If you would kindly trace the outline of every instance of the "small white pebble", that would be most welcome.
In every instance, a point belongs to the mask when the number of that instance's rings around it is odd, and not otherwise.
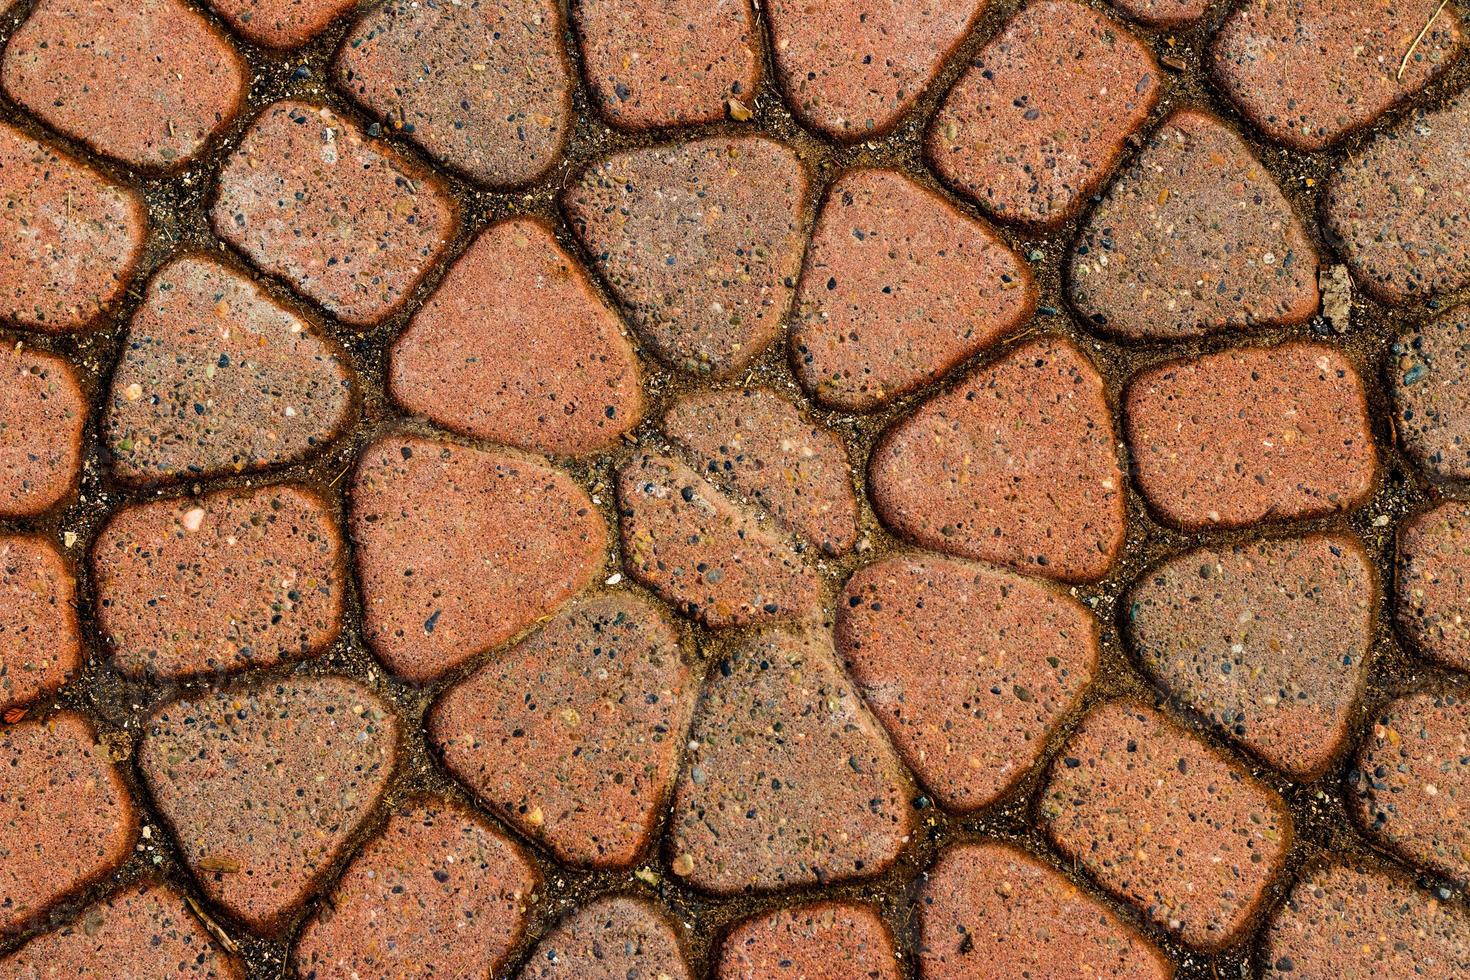
[[[193,532],[199,530],[205,516],[205,512],[203,508],[196,507],[183,514],[182,523],[186,530]]]

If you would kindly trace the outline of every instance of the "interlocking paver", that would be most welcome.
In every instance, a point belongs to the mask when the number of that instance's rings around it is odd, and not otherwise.
[[[792,321],[790,360],[799,380],[816,401],[829,407],[858,411],[876,408],[933,380],[1028,321],[1036,308],[1037,289],[1029,269],[994,230],[970,218],[942,197],[892,170],[860,169],[842,175],[829,190],[819,214],[799,282]]]
[[[65,560],[54,545],[43,537],[24,535],[0,535],[0,713],[57,691],[83,664],[80,630],[75,610],[75,580]]]
[[[367,13],[349,32],[332,67],[336,84],[382,122],[382,126],[415,142],[431,156],[478,181],[501,188],[523,185],[542,177],[556,163],[571,130],[571,70],[564,44],[561,6],[553,0],[460,0],[455,3],[390,0]]]
[[[952,90],[932,122],[926,140],[927,154],[940,175],[998,218],[1040,228],[1053,228],[1074,216],[1109,176],[1128,139],[1144,122],[1160,97],[1159,69],[1149,48],[1115,21],[1072,0],[1043,0],[1025,6],[980,52]]]
[[[1183,26],[1203,16],[1207,8],[1209,0],[1111,0],[1114,6],[1137,19],[1152,26],[1163,27]]]
[[[1386,372],[1393,396],[1396,415],[1395,430],[1407,454],[1435,479],[1470,480],[1470,385],[1465,381],[1470,372],[1470,313],[1462,309],[1453,309],[1433,319],[1418,322],[1396,340]]]
[[[531,636],[449,689],[434,706],[427,721],[429,741],[440,752],[448,769],[503,819],[525,835],[540,841],[562,860],[580,866],[625,867],[647,851],[661,811],[671,792],[696,695],[694,676],[682,656],[679,639],[661,612],[648,602],[623,594],[594,599],[562,612]]]
[[[836,643],[864,697],[909,766],[943,806],[964,812],[986,806],[1013,788],[1038,761],[1049,740],[1076,706],[1095,672],[1099,655],[1096,623],[1081,604],[1047,586],[1009,573],[954,559],[897,556],[868,566],[853,575],[837,599]]]
[[[393,396],[402,406],[457,432],[522,448],[574,454],[607,447],[641,420],[644,409],[637,358],[616,314],[604,304],[575,260],[558,244],[547,226],[532,219],[514,219],[489,227],[454,265],[393,347],[388,379]]]
[[[657,904],[636,898],[617,896],[598,900],[564,918],[539,942],[519,974],[519,980],[634,980],[645,977],[654,980],[692,980],[694,975],[687,963],[673,925]]]
[[[357,5],[357,0],[203,0],[211,9],[251,42],[273,48],[290,48],[306,43],[324,30],[335,18]]]
[[[1156,514],[1167,523],[1188,529],[1243,526],[1262,520],[1296,520],[1352,510],[1365,501],[1374,489],[1378,466],[1362,381],[1352,363],[1333,346],[1293,341],[1279,346],[1240,348],[1153,367],[1132,378],[1125,396],[1126,429],[1139,487]]]
[[[93,147],[98,152],[141,167],[163,168],[181,165],[199,153],[209,138],[231,123],[241,107],[248,83],[245,63],[218,30],[181,0],[41,0],[7,44],[0,72],[6,94],[58,130]]]
[[[880,517],[901,536],[936,550],[1006,565],[1021,571],[1067,581],[1090,581],[1105,575],[1120,553],[1124,535],[1123,479],[1115,447],[1116,439],[1101,377],[1083,352],[1062,338],[1040,338],[1026,342],[929,401],[885,434],[870,458],[869,489]]]
[[[0,517],[30,517],[42,514],[73,493],[82,468],[83,438],[88,406],[74,370],[64,358],[5,343],[0,346],[0,440]]]
[[[1283,868],[1294,826],[1283,799],[1226,756],[1139,702],[1114,701],[1093,709],[1057,754],[1038,809],[1046,833],[1067,860],[1082,867],[1105,888],[1157,926],[1205,952],[1224,948],[1244,933],[1266,895],[1266,890]]]
[[[323,106],[285,100],[265,108],[222,168],[210,217],[215,231],[265,272],[281,277],[342,321],[354,325],[372,325],[397,309],[444,251],[456,225],[455,208],[439,177]]]
[[[820,902],[777,911],[738,923],[724,939],[719,958],[718,980],[763,980],[780,977],[820,977],[826,980],[898,980],[901,975],[890,929],[869,906],[843,902]]]
[[[1455,502],[1447,502],[1411,517],[1399,529],[1397,540],[1397,587],[1395,591],[1397,622],[1420,653],[1448,667],[1470,672],[1470,506]]]

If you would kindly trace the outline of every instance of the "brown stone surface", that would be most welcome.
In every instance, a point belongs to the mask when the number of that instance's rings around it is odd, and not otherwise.
[[[1205,13],[1209,0],[1112,0],[1113,5],[1129,15],[1150,26],[1162,27],[1183,26],[1201,17]]]
[[[1006,565],[1025,572],[1072,582],[1098,579],[1110,569],[1121,550],[1124,534],[1123,476],[1118,463],[1112,420],[1100,375],[1080,349],[1060,337],[1029,340],[926,403],[886,432],[870,457],[869,488],[879,516],[901,536],[929,548]]]
[[[781,525],[801,535],[828,555],[849,551],[856,538],[857,505],[846,448],[834,434],[808,418],[768,388],[729,391],[689,393],[674,404],[662,423],[666,434],[696,456],[706,474],[717,483],[743,493],[760,503]]]
[[[444,251],[456,225],[455,206],[437,176],[322,106],[286,100],[265,108],[221,170],[210,219],[216,232],[265,272],[279,276],[347,324],[368,326],[396,310]]]
[[[1228,330],[1299,324],[1311,319],[1319,309],[1318,256],[1308,234],[1269,173],[1252,154],[1243,140],[1213,115],[1182,108],[1155,131],[1086,219],[1068,264],[1068,295],[1088,325],[1102,333],[1126,339],[1180,339]]]
[[[136,760],[152,798],[203,894],[253,932],[276,936],[287,927],[349,845],[385,791],[398,756],[399,720],[386,703],[356,681],[331,676],[290,678],[190,695],[156,709],[147,722]]]
[[[820,978],[824,980],[899,980],[901,974],[890,929],[869,906],[842,902],[820,902],[777,911],[738,923],[722,942],[717,980],[767,980],[785,977]]]
[[[615,594],[586,601],[560,613],[538,631],[442,694],[428,717],[429,740],[442,755],[446,767],[507,823],[528,837],[539,840],[560,859],[577,866],[626,867],[647,851],[659,816],[670,795],[695,700],[695,683],[676,634],[656,606],[628,595]]]
[[[813,629],[800,632],[771,632],[749,640],[710,672],[691,735],[690,751],[676,789],[668,846],[676,872],[696,887],[720,896],[873,877],[888,869],[914,829],[911,789],[885,736],[838,665],[828,636]]]
[[[690,980],[695,976],[687,964],[674,927],[660,907],[642,899],[617,896],[600,899],[566,917],[551,930],[532,951],[519,975],[519,980]]]
[[[498,973],[525,930],[527,911],[541,882],[538,870],[517,846],[466,807],[437,801],[417,800],[399,810],[353,860],[314,919],[308,923],[291,955],[295,970],[305,980],[356,980],[368,977],[487,977]]]
[[[843,174],[831,187],[819,214],[798,287],[791,331],[790,359],[795,374],[812,397],[825,406],[855,411],[869,410],[922,386],[1028,321],[1035,309],[1037,290],[1029,269],[996,232],[964,214],[942,197],[892,170],[860,169]]]
[[[853,575],[838,598],[835,640],[861,692],[910,768],[944,807],[965,812],[986,806],[1008,792],[1029,772],[1069,713],[1075,709],[1098,664],[1097,625],[1081,604],[1045,585],[979,565],[947,558],[896,557],[867,566]]]
[[[1364,502],[1374,489],[1378,465],[1361,378],[1350,361],[1332,346],[1291,341],[1280,346],[1240,348],[1164,364],[1139,373],[1130,381],[1125,398],[1126,431],[1139,488],[1161,521],[1184,528],[1237,527],[1263,520],[1297,520],[1352,510]]]
[[[18,931],[38,919],[52,905],[112,872],[128,858],[138,834],[138,818],[122,778],[97,743],[93,725],[79,714],[65,710],[46,719],[0,728],[0,938]]]
[[[999,843],[960,844],[944,851],[918,895],[921,969],[926,980],[970,980],[977,977],[1065,977],[1092,980],[1169,980],[1174,971],[1168,960],[1138,932],[1058,872],[1015,846]]]
[[[1109,176],[1129,137],[1142,125],[1160,97],[1159,69],[1148,46],[1111,19],[1073,0],[1045,0],[1025,6],[980,52],[949,94],[930,126],[925,147],[937,173],[999,219],[1050,229],[1073,217]]]
[[[1283,869],[1294,825],[1280,796],[1248,774],[1241,766],[1142,703],[1117,700],[1092,709],[1057,755],[1038,810],[1045,831],[1066,860],[1080,866],[1105,889],[1136,908],[1140,915],[1184,942],[1207,952],[1224,947],[1245,933],[1271,882]]]
[[[429,681],[480,652],[498,646],[557,609],[569,597],[586,586],[603,563],[608,529],[584,490],[562,471],[520,454],[475,449],[412,436],[388,436],[372,444],[361,454],[351,493],[351,527],[362,599],[364,636],[389,668],[412,683]]]
[[[1397,540],[1397,581],[1395,590],[1397,623],[1418,652],[1444,666],[1470,672],[1470,504],[1447,502],[1409,518],[1399,529]]]
[[[335,18],[357,5],[357,0],[203,0],[207,5],[237,31],[256,44],[278,48],[294,47],[305,43],[323,31]]]
[[[74,492],[82,466],[83,438],[88,406],[74,370],[63,358],[11,344],[0,344],[0,517],[32,517],[46,512]]]
[[[602,158],[584,170],[562,197],[571,227],[584,244],[598,270],[656,356],[680,370],[723,376],[738,372],[780,335],[805,247],[802,211],[809,184],[805,168],[791,149],[764,137],[715,137],[684,143],[629,150]]]
[[[1434,479],[1470,480],[1470,381],[1470,312],[1458,307],[1429,320],[1418,321],[1395,341],[1386,372],[1392,391],[1396,413],[1395,430],[1407,454]]]
[[[69,566],[55,546],[47,538],[25,535],[0,535],[0,713],[57,691],[84,663],[75,604],[75,580]]]
[[[571,455],[607,447],[641,420],[644,409],[638,362],[617,315],[604,304],[576,261],[557,243],[548,227],[535,219],[513,219],[489,227],[454,265],[393,347],[388,378],[393,395],[402,406],[462,434],[524,448]]]
[[[348,33],[332,68],[336,84],[388,128],[416,143],[433,157],[476,180],[497,187],[513,187],[535,181],[549,171],[564,147],[572,126],[572,73],[563,41],[561,5],[553,0],[461,0],[455,3],[390,0],[367,12]]]
[[[254,281],[213,259],[200,255],[175,259],[152,277],[142,304],[130,322],[121,359],[113,375],[106,418],[108,443],[116,473],[128,482],[138,483],[234,474],[297,461],[332,441],[349,422],[354,408],[355,375],[345,354],[322,330],[268,296]]]

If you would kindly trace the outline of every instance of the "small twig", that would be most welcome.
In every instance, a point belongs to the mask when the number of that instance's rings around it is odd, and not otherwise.
[[[1396,80],[1401,80],[1406,69],[1410,58],[1429,31],[1435,21],[1448,4],[1448,0],[1441,0],[1440,4],[1425,24],[1404,55],[1397,73]]]

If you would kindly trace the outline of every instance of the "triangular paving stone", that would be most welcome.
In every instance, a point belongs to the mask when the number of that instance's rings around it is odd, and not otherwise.
[[[655,354],[673,368],[724,376],[740,371],[781,333],[805,244],[801,217],[809,183],[805,168],[791,149],[764,137],[717,138],[631,150],[607,156],[588,167],[562,198],[572,227],[583,242],[597,268]]]
[[[638,362],[617,315],[603,303],[577,262],[558,244],[547,225],[533,219],[512,219],[489,227],[457,261],[393,347],[388,381],[394,398],[406,408],[455,431],[486,440],[553,453],[575,454],[607,446],[639,422],[644,411]]]
[[[1178,340],[1226,330],[1306,323],[1319,306],[1317,253],[1309,235],[1267,169],[1251,153],[1244,141],[1214,116],[1190,109],[1176,111],[1152,136],[1086,219],[1068,265],[1068,295],[1088,324],[1102,333],[1129,339]]]
[[[119,477],[135,483],[229,475],[294,462],[336,438],[353,412],[355,375],[344,352],[318,328],[268,296],[253,280],[204,255],[174,259],[151,279],[142,305],[132,318],[108,399],[107,442]]]
[[[816,630],[770,632],[746,642],[711,672],[697,713],[688,756],[676,790],[669,843],[673,871],[704,891],[725,895],[831,883],[880,875],[891,865],[914,829],[913,791],[883,733],[836,662],[829,636]]]
[[[593,599],[559,614],[539,630],[447,691],[434,706],[428,720],[429,737],[451,772],[502,818],[526,836],[542,841],[559,859],[578,866],[625,867],[645,851],[673,784],[694,703],[693,677],[681,654],[678,636],[653,605],[630,596],[614,595]]]
[[[615,896],[597,900],[560,921],[535,947],[519,975],[519,980],[628,980],[635,977],[656,980],[692,980],[694,975],[688,965],[673,924],[657,904],[638,898]]]

